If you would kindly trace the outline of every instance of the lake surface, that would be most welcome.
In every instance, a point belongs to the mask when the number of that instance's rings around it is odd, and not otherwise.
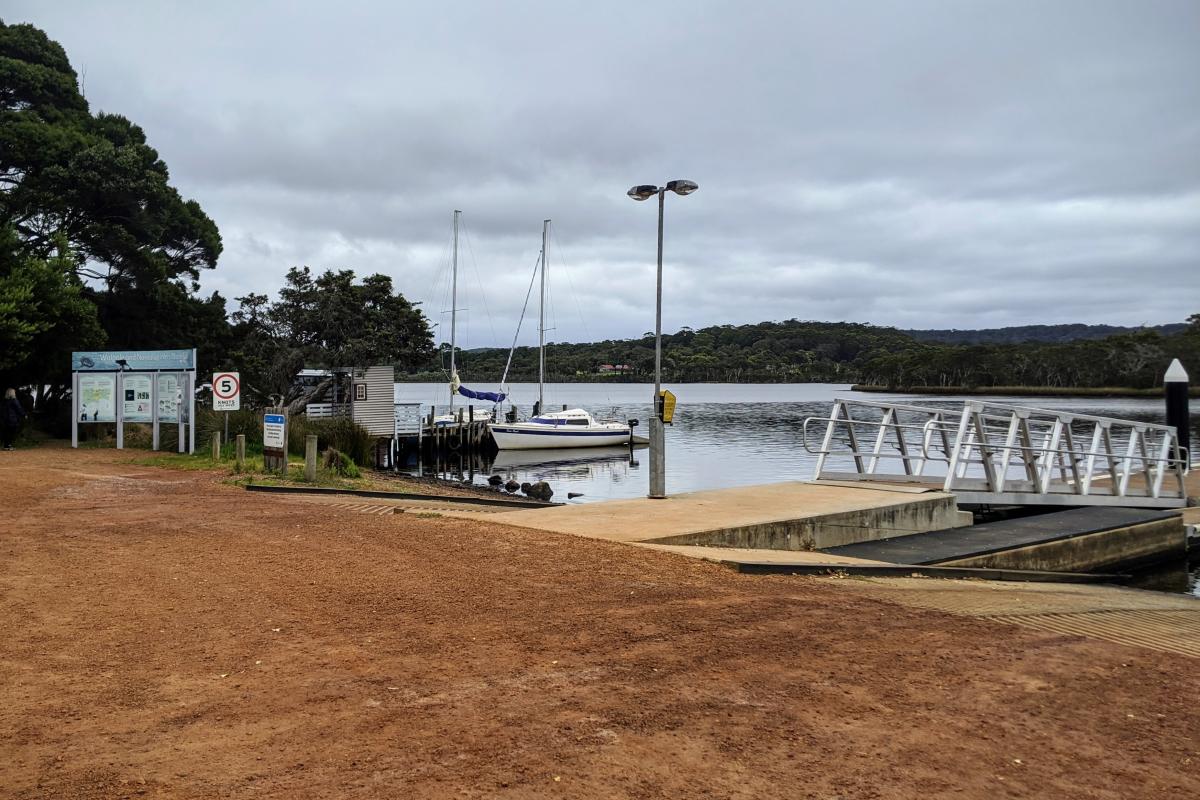
[[[1163,424],[1165,403],[1159,398],[968,397],[854,393],[847,384],[675,384],[668,386],[678,397],[674,424],[666,429],[667,492],[672,493],[813,478],[816,457],[805,450],[801,431],[805,416],[826,417],[834,397],[910,403],[914,405],[953,408],[966,399],[984,399],[996,402]],[[521,482],[547,481],[555,493],[554,500],[575,503],[645,496],[648,490],[649,459],[646,449],[614,448],[501,452],[493,459],[459,460],[434,467],[437,474],[483,484],[492,473]],[[641,420],[636,433],[647,436],[653,386],[648,384],[571,384],[546,384],[546,408],[583,407],[600,418]],[[447,384],[396,384],[396,401],[445,407],[450,399]],[[513,384],[511,398],[527,415],[537,397],[536,384]],[[1193,415],[1193,453],[1200,435],[1200,415]],[[1183,571],[1182,586],[1195,580]],[[483,385],[471,388],[495,390]]]

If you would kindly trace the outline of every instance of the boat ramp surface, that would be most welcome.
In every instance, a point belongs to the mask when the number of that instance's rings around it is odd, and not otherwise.
[[[959,512],[953,495],[923,487],[892,485],[832,485],[814,482],[790,482],[678,494],[661,499],[643,498],[518,511],[504,515],[503,522],[510,525],[627,543],[652,543],[658,545],[701,546],[757,550],[803,552],[802,563],[812,563],[814,550],[871,539],[925,532],[970,524],[970,516]]]

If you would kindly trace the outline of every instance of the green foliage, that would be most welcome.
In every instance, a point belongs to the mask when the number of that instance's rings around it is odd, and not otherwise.
[[[290,269],[278,302],[271,304],[266,296],[252,294],[238,299],[241,306],[233,315],[233,334],[238,343],[232,358],[245,374],[243,386],[263,399],[270,394],[288,395],[296,372],[304,366],[319,367],[366,366],[376,364],[394,364],[406,369],[426,361],[433,351],[431,330],[423,313],[393,288],[390,277],[370,274],[357,284],[352,270],[328,271],[316,276],[306,267]]]
[[[221,366],[230,340],[223,299],[215,294],[206,301],[193,296],[201,270],[214,268],[222,247],[217,227],[196,202],[183,199],[170,183],[168,170],[139,127],[120,115],[90,112],[63,47],[33,26],[0,23],[0,352],[13,383],[38,386],[39,408],[53,414],[55,402],[66,394],[70,350],[102,346],[145,349],[200,346],[200,372]]]
[[[672,382],[778,382],[845,381],[845,366],[877,353],[914,346],[913,339],[894,329],[854,323],[827,323],[790,320],[738,326],[724,325],[693,331],[689,327],[663,337],[663,378]],[[651,334],[635,340],[614,340],[585,344],[549,344],[546,349],[547,380],[555,381],[593,381],[606,379],[598,374],[600,364],[628,365],[633,369],[621,379],[642,382],[652,380],[654,368],[654,338]],[[501,349],[464,351],[459,357],[460,372],[476,383],[500,378],[509,351]],[[509,376],[511,381],[536,381],[538,365],[537,348],[525,347],[516,350]],[[437,374],[438,362],[424,364],[425,375]]]
[[[167,280],[198,280],[199,270],[213,268],[222,249],[218,229],[194,201],[185,201],[169,183],[169,172],[138,126],[117,114],[90,114],[64,50],[35,27],[0,23],[0,187],[0,223],[15,229],[29,254],[47,259],[62,237],[68,242],[79,277],[100,280],[107,290],[150,285]]]
[[[1200,315],[1192,315],[1188,325],[1161,326],[1177,332],[1166,336],[1154,330],[1138,330],[1106,338],[1044,343],[961,345],[919,341],[896,329],[857,324],[790,321],[738,326],[716,326],[696,331],[685,329],[663,337],[663,375],[667,382],[821,382],[858,383],[890,387],[996,387],[1007,386],[1147,388],[1157,386],[1170,359],[1179,357],[1191,374],[1200,374]],[[634,369],[618,379],[643,382],[653,378],[654,344],[652,335],[640,339],[581,344],[554,344],[547,347],[547,379],[554,381],[594,381],[607,379],[597,373],[600,364],[626,364]],[[460,371],[476,383],[500,377],[507,350],[484,349],[459,353]],[[517,348],[510,373],[510,381],[537,380],[537,349]],[[414,377],[425,380],[440,380],[439,363],[429,362]]]
[[[357,466],[353,460],[345,454],[334,448],[329,448],[324,455],[324,466],[329,470],[335,473],[339,476],[354,479],[360,478],[361,474]]]
[[[289,419],[288,432],[288,442],[289,452],[303,454],[305,450],[305,440],[308,435],[318,435],[318,450],[333,448],[345,454],[357,464],[366,465],[372,463],[374,454],[372,449],[375,439],[362,427],[345,417],[311,420],[300,414]]]
[[[248,448],[261,449],[262,439],[262,413],[246,408],[232,412],[215,411],[198,403],[197,412],[197,442],[209,442],[213,433],[220,432],[224,436],[226,428],[226,414],[228,414],[228,441],[233,442],[237,435],[245,435]]]
[[[94,346],[104,341],[95,306],[88,301],[68,259],[59,257],[41,259],[23,252],[18,239],[11,228],[0,226],[0,375],[6,380],[5,385],[44,383],[64,379],[69,371],[69,351],[74,347]]]
[[[1104,339],[1113,336],[1151,330],[1164,335],[1172,335],[1182,332],[1188,325],[1180,323],[1137,328],[1098,324],[1094,325],[1080,324],[1037,325],[1012,326],[1003,328],[958,330],[950,329],[908,330],[903,332],[919,341],[949,344],[1018,344],[1031,342],[1048,343],[1064,343],[1095,339]]]

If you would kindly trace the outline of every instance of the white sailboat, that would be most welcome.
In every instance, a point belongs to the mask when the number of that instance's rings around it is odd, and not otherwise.
[[[617,421],[598,421],[587,410],[576,408],[553,412],[544,412],[545,343],[545,286],[550,220],[544,220],[540,264],[538,412],[529,421],[517,422],[491,423],[489,429],[498,448],[502,450],[597,447],[625,444],[631,442],[632,430],[628,423]]]

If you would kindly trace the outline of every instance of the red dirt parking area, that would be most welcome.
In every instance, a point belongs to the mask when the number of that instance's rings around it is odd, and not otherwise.
[[[1192,798],[1200,791],[1200,663],[1180,656],[895,606],[812,579],[739,575],[717,565],[610,543],[413,513],[373,516],[242,491],[212,473],[143,468],[117,452],[43,448],[0,455],[0,796],[8,798],[998,798]]]

